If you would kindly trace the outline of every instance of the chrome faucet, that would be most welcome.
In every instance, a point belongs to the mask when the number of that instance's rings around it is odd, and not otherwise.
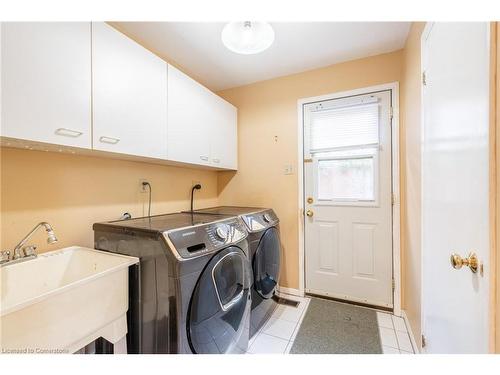
[[[13,252],[8,251],[4,251],[0,252],[0,264],[7,263],[15,261],[19,261],[25,258],[33,258],[37,256],[36,250],[36,246],[30,245],[24,246],[26,243],[32,236],[40,227],[44,227],[47,233],[47,243],[50,244],[57,242],[57,238],[50,224],[46,222],[40,222],[15,246]],[[12,253],[12,258],[9,257]]]

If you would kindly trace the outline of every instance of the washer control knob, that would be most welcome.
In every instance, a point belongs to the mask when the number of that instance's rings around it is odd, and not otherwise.
[[[265,213],[263,216],[264,221],[268,223],[270,223],[272,220],[269,214]]]
[[[226,224],[220,224],[216,229],[215,233],[219,239],[223,240],[223,241],[227,240],[229,233],[230,229],[228,225]]]

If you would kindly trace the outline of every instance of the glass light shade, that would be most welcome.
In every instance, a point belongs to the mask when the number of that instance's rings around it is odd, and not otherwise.
[[[274,31],[271,25],[265,22],[254,22],[247,21],[243,22],[230,22],[223,28],[221,37],[224,45],[230,50],[236,53],[243,54],[256,54],[265,50],[271,46],[274,41]]]

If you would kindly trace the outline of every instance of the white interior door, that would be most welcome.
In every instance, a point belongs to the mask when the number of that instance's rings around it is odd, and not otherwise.
[[[423,328],[425,339],[425,351],[432,353],[488,353],[489,243],[488,158],[489,58],[489,27],[487,23],[436,23],[428,26],[423,35],[424,101],[423,171],[422,199],[423,291]],[[450,255],[455,252],[464,257],[474,251],[484,266],[484,274],[474,273],[466,266],[456,270],[451,266]]]
[[[312,103],[304,106],[304,148],[305,162],[304,166],[305,218],[305,288],[307,292],[358,302],[387,307],[393,307],[392,282],[392,211],[391,144],[391,90]]]

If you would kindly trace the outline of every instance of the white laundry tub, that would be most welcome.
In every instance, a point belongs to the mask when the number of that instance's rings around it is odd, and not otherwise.
[[[0,286],[1,290],[0,309],[0,348],[2,353],[73,353],[101,336],[114,344],[124,337],[127,332],[126,314],[128,307],[128,267],[139,262],[138,258],[108,253],[88,248],[74,246],[42,254],[32,260],[0,267]]]

